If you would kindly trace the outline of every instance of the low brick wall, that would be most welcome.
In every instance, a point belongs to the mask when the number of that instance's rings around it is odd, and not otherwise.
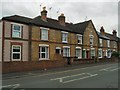
[[[111,57],[113,58],[99,58],[98,60],[96,59],[77,59],[72,61],[71,64],[75,65],[80,64],[88,64],[93,63],[106,62],[118,62],[119,58]]]
[[[21,72],[35,70],[39,70],[51,68],[62,67],[64,66],[66,62],[62,60],[63,61],[57,60],[44,60],[42,61],[26,61],[22,62],[24,61],[18,62],[3,62],[2,65],[2,73],[18,72]]]
[[[94,63],[94,59],[80,59],[76,60],[73,60],[72,64],[75,64],[73,65],[78,64],[83,64],[90,63]]]

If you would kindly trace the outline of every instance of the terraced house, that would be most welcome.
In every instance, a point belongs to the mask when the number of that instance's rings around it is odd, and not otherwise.
[[[66,18],[63,13],[59,16],[57,20],[50,18],[47,17],[47,13],[48,13],[45,7],[44,7],[42,12],[41,10],[41,15],[31,19],[26,17],[15,15],[7,17],[3,17],[1,21],[0,22],[1,27],[2,27],[0,31],[0,41],[2,42],[0,45],[0,49],[1,53],[0,57],[3,65],[3,72],[24,71],[38,69],[52,68],[55,67],[63,66],[66,64],[65,59],[66,61],[66,57],[72,58],[76,57],[79,59],[85,59],[89,60],[95,57],[98,58],[102,58],[106,57],[110,58],[112,51],[118,51],[118,38],[116,35],[116,31],[113,31],[113,35],[104,32],[104,28],[102,27],[101,26],[100,32],[96,31],[96,30],[93,23],[92,24],[92,20],[89,20],[84,22],[73,24],[65,21]]]

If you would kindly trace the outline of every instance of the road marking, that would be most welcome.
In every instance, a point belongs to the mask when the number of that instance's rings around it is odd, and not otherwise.
[[[10,85],[2,86],[2,88],[12,88],[9,90],[14,90],[14,89],[19,87],[21,85],[19,84],[12,84],[14,85]]]
[[[80,74],[72,75],[63,77],[52,79],[49,80],[60,80],[61,83],[64,78],[66,78],[73,77],[83,75],[86,73],[82,73]]]
[[[114,67],[103,68],[105,69],[101,69],[98,71],[109,71],[109,69],[114,68],[117,66],[112,66]]]
[[[80,80],[88,78],[93,77],[99,74],[92,74],[94,75],[87,76],[80,78],[70,80],[62,82],[63,83],[67,83]]]
[[[94,74],[86,73],[82,73],[80,74],[72,75],[63,77],[51,79],[49,80],[59,80],[59,82],[64,83],[66,83],[74,81],[83,79],[91,77],[98,75],[99,74]],[[90,76],[87,76],[80,78],[70,80],[66,81],[63,82],[63,79],[71,77],[75,77],[78,76],[83,75],[86,74]]]
[[[113,69],[109,71],[114,71],[119,69],[117,68]]]

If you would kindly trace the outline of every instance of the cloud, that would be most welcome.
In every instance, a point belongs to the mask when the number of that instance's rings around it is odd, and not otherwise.
[[[118,26],[118,5],[117,1],[119,0],[114,0],[114,2],[108,2],[97,0],[89,0],[93,2],[89,2],[85,0],[84,2],[81,0],[66,0],[68,1],[62,0],[49,0],[49,3],[48,0],[34,0],[36,1],[30,0],[16,0],[4,0],[2,3],[2,15],[0,17],[13,15],[15,14],[24,16],[33,18],[39,15],[40,15],[40,4],[42,4],[42,6],[47,6],[48,13],[48,17],[50,17],[56,19],[57,19],[60,14],[60,13],[64,13],[66,17],[66,21],[69,22],[77,23],[80,22],[85,21],[86,15],[87,17],[87,19],[92,19],[98,31],[101,26],[101,25],[105,26],[107,32],[111,32],[112,29],[118,29],[117,24]],[[53,7],[52,8],[50,12],[49,7]],[[56,12],[59,10],[59,13]],[[106,1],[110,1],[112,0],[108,0]],[[60,11],[59,9],[60,7]]]

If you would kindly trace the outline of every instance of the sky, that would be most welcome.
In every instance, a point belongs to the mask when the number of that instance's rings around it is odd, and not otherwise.
[[[1,11],[0,15],[0,19],[3,17],[14,15],[18,15],[28,17],[33,18],[39,15],[42,9],[42,7],[46,6],[47,12],[48,10],[48,14],[47,16],[54,19],[58,19],[58,17],[61,13],[65,13],[64,14],[66,18],[66,22],[72,23],[76,23],[83,22],[87,20],[92,20],[94,25],[95,25],[96,30],[99,31],[101,26],[103,26],[105,30],[105,32],[111,33],[112,35],[112,31],[115,30],[118,32],[119,38],[120,36],[120,30],[118,30],[118,2],[119,0],[84,0],[0,0],[0,7],[1,5],[0,11]],[[120,7],[120,4],[119,5]]]

